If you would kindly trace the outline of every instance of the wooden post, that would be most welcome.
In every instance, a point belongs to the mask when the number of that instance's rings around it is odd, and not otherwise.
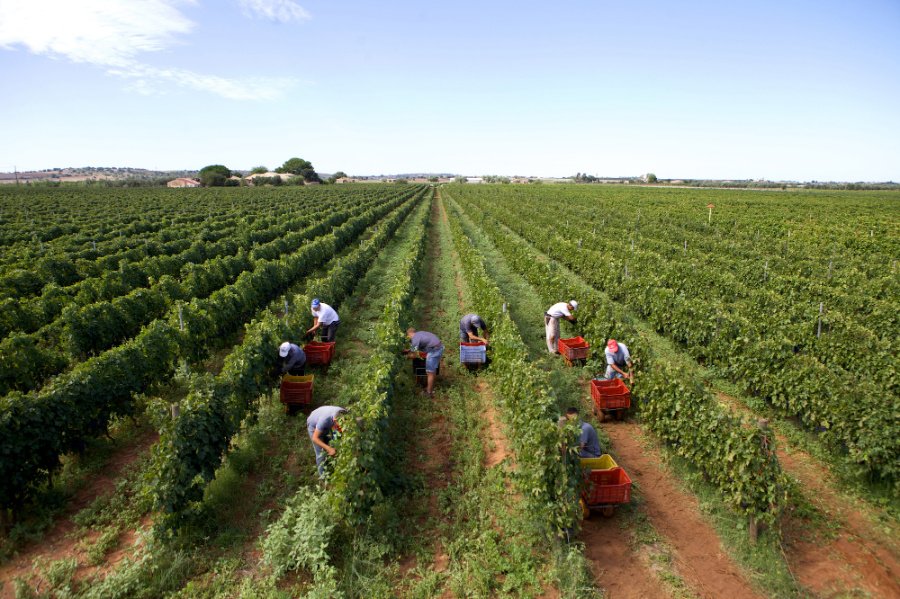
[[[177,420],[179,418],[180,414],[180,405],[178,404],[171,404],[171,415],[173,420]]]
[[[179,304],[178,309],[178,313],[179,327],[180,331],[184,331],[183,312],[183,306]]]
[[[760,430],[761,436],[761,446],[763,453],[769,456],[773,455],[769,440],[768,433],[769,419],[759,418],[756,424]],[[751,543],[756,544],[760,533],[763,529],[763,524],[758,521],[754,515],[749,515],[748,531]]]
[[[821,302],[820,303],[817,332],[817,338],[821,338],[822,326],[822,319],[824,304],[825,303]]]

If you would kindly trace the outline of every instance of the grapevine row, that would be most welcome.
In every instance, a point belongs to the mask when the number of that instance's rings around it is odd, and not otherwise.
[[[165,426],[159,442],[154,448],[153,480],[149,491],[154,496],[156,504],[166,515],[170,525],[175,525],[202,500],[204,489],[214,475],[228,449],[230,441],[253,406],[253,402],[273,385],[273,350],[284,338],[295,338],[309,317],[303,309],[292,313],[287,322],[271,311],[247,325],[243,342],[230,353],[220,374],[197,382],[187,398],[181,404],[180,416]],[[398,208],[378,224],[377,232],[350,253],[331,262],[331,268],[324,276],[305,282],[305,294],[294,297],[293,305],[307,306],[312,297],[326,297],[336,309],[352,291],[380,250],[419,202],[410,200]]]
[[[352,241],[370,224],[408,199],[396,197],[348,221],[331,233],[302,246],[298,252],[277,260],[260,262],[254,271],[243,273],[234,284],[220,290],[204,300],[194,300],[183,309],[184,330],[180,330],[178,311],[173,311],[166,318],[153,321],[133,340],[80,364],[37,393],[26,395],[14,393],[0,399],[0,456],[0,505],[14,507],[22,504],[59,464],[59,455],[84,449],[85,440],[105,431],[111,417],[131,414],[135,408],[133,396],[170,377],[179,358],[194,361],[204,358],[238,323],[244,322],[260,306],[271,300],[299,278],[307,274]]]
[[[782,474],[770,441],[763,432],[729,413],[686,369],[674,367],[655,357],[651,343],[604,295],[558,271],[551,262],[544,261],[533,247],[510,231],[494,226],[483,228],[512,268],[540,292],[546,304],[577,295],[579,302],[579,330],[592,346],[602,348],[608,338],[628,339],[639,370],[632,394],[641,400],[641,414],[648,427],[699,470],[716,486],[726,503],[756,520],[771,523],[775,521],[782,485]],[[477,216],[482,210],[467,201],[466,211]]]

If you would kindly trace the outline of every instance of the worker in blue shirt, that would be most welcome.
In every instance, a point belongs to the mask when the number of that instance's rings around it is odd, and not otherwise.
[[[427,377],[426,391],[425,392],[429,397],[433,397],[433,391],[436,375],[444,350],[444,346],[438,337],[432,333],[425,331],[418,331],[414,328],[410,327],[407,331],[407,336],[410,340],[411,350],[404,350],[404,354],[415,356],[415,352],[426,352],[425,368]]]
[[[577,407],[569,407],[566,411],[566,418],[570,421],[578,421],[578,425],[580,429],[579,446],[579,456],[583,458],[593,458],[600,457],[603,453],[596,430],[590,423],[579,420],[579,413]]]

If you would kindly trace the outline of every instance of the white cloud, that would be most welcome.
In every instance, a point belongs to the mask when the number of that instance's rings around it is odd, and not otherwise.
[[[164,93],[169,85],[211,93],[233,100],[269,100],[281,97],[297,81],[287,78],[236,79],[198,73],[184,69],[154,67],[135,60],[140,54],[164,50],[178,43],[177,36],[189,33],[195,25],[176,7],[185,1],[172,0],[0,0],[0,48],[9,49],[24,47],[32,53],[105,67],[107,73],[129,80],[129,89],[142,94]],[[280,21],[293,10],[306,11],[290,2],[258,2],[252,3],[261,5]]]
[[[301,21],[310,19],[311,15],[299,5],[291,0],[239,0],[239,3],[242,8],[245,15],[251,17],[256,17],[279,22],[284,23],[292,21]]]
[[[106,0],[0,0],[0,47],[9,48],[23,46],[33,53],[67,58],[76,62],[84,62],[102,65],[124,65],[140,53],[159,51],[174,44],[176,35],[189,33],[194,24],[169,2],[162,0],[130,0],[126,1]]]
[[[138,64],[130,64],[123,68],[111,68],[108,73],[131,80],[130,89],[144,95],[153,95],[165,93],[169,85],[211,93],[231,100],[273,100],[282,97],[289,88],[293,87],[299,82],[295,79],[284,78],[259,77],[244,79],[236,79],[198,73],[189,70],[176,68],[160,68]]]

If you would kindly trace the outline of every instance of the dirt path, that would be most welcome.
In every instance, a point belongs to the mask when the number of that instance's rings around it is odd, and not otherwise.
[[[639,599],[665,597],[669,595],[655,575],[648,571],[648,560],[629,549],[628,534],[623,530],[621,521],[614,517],[606,518],[600,515],[595,515],[583,523],[581,538],[585,544],[585,556],[591,561],[593,574],[598,583],[607,593],[608,599]]]
[[[793,448],[784,436],[776,434],[777,457],[784,470],[800,482],[805,495],[827,519],[830,526],[835,527],[832,535],[789,515],[783,525],[785,552],[792,571],[802,585],[822,597],[844,596],[863,591],[874,597],[900,597],[900,544],[877,528],[861,503],[853,501],[838,492],[833,484],[833,477],[823,465],[805,452]],[[722,392],[717,392],[717,397],[732,408],[748,415],[753,414],[742,402]]]
[[[32,574],[34,561],[39,558],[50,562],[65,558],[76,557],[82,566],[80,574],[94,569],[84,565],[86,560],[86,551],[83,547],[73,517],[98,498],[109,495],[115,491],[117,481],[123,474],[126,468],[138,460],[158,439],[158,433],[153,430],[146,430],[124,441],[110,456],[102,471],[90,476],[67,504],[65,512],[39,540],[22,548],[15,557],[0,567],[0,581],[12,581],[17,578],[24,578]],[[15,597],[13,584],[5,584],[0,589],[0,598],[5,599]],[[129,548],[128,543],[134,541],[135,531],[125,531],[119,541],[119,546]]]
[[[745,579],[743,573],[725,553],[715,532],[700,514],[696,498],[681,491],[671,475],[659,468],[661,458],[654,450],[645,448],[639,443],[642,433],[638,425],[627,422],[603,424],[603,429],[611,439],[620,462],[626,464],[629,475],[639,488],[644,501],[644,508],[654,527],[675,550],[677,569],[694,592],[702,597],[734,599],[748,597],[760,597]]]
[[[427,491],[427,503],[425,511],[418,517],[418,531],[432,528],[432,523],[443,517],[438,502],[441,493],[449,483],[447,475],[453,468],[450,448],[452,440],[449,421],[439,403],[446,400],[441,398],[441,387],[447,385],[446,353],[435,386],[435,398],[418,397],[419,434],[415,435],[408,460],[415,472],[423,477]],[[424,297],[418,328],[430,331],[443,312],[436,304],[435,291],[438,286],[438,263],[441,258],[441,249],[435,225],[440,217],[439,204],[433,197],[429,219],[432,230],[427,241],[425,278],[422,287]],[[434,534],[432,569],[441,573],[447,569],[449,558],[438,535]],[[411,556],[401,562],[401,570],[403,574],[416,567],[417,563],[415,556]],[[417,387],[413,392],[421,393]]]

